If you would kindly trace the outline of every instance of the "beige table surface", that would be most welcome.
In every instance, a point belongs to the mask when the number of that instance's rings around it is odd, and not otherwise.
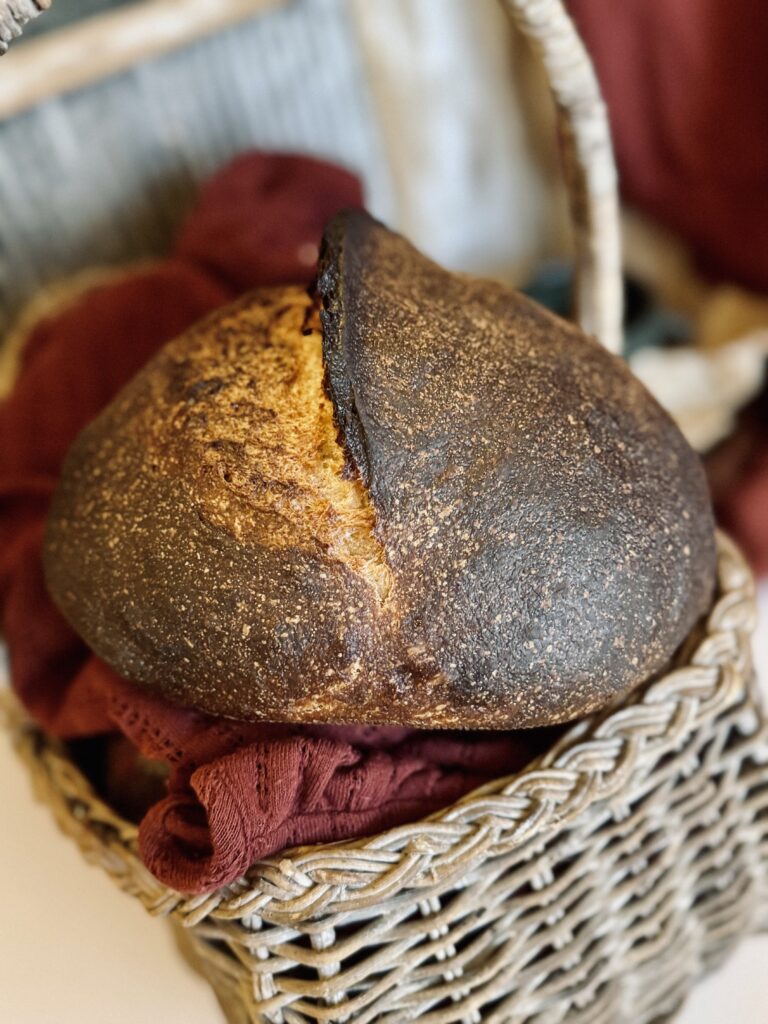
[[[196,977],[177,954],[168,927],[149,918],[139,905],[118,891],[107,877],[83,863],[73,844],[59,835],[46,809],[32,801],[27,778],[4,737],[0,736],[0,801],[6,826],[0,835],[0,1023],[5,1024],[219,1024],[222,1018],[207,984]],[[768,1018],[768,937],[746,940],[724,968],[700,985],[676,1024],[763,1024]],[[768,697],[768,585],[761,590],[762,625],[756,639],[756,657]]]

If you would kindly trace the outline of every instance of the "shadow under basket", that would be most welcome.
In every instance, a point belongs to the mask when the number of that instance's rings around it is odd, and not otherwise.
[[[609,711],[579,723],[528,770],[485,787],[431,818],[358,841],[292,850],[254,865],[245,878],[212,894],[190,897],[167,888],[150,875],[137,856],[137,829],[104,805],[61,745],[50,740],[11,703],[8,717],[13,739],[40,795],[89,860],[99,865],[153,914],[170,918],[186,956],[212,983],[229,1024],[323,1022],[514,1022],[518,1024],[648,1024],[671,1017],[699,975],[719,963],[741,935],[762,928],[768,908],[768,737],[753,683],[750,650],[755,608],[752,575],[731,542],[720,536],[717,596],[705,625],[687,642],[676,666]]]

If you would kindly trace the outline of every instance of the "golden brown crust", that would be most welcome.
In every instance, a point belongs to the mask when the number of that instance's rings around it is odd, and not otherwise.
[[[512,727],[548,724],[589,712],[662,667],[709,603],[714,572],[713,526],[702,468],[672,423],[624,366],[575,329],[498,285],[450,276],[362,213],[340,217],[328,231],[320,281],[325,307],[322,339],[314,301],[297,287],[254,293],[167,346],[78,439],[66,463],[49,522],[45,556],[48,584],[62,611],[98,654],[124,674],[176,701],[242,719],[412,724],[428,727]]]
[[[178,473],[181,453],[191,467],[195,501],[201,517],[244,544],[325,552],[370,583],[383,598],[391,585],[383,550],[373,534],[374,514],[368,493],[357,478],[344,474],[344,455],[338,444],[332,403],[323,389],[322,341],[317,307],[303,288],[287,288],[261,294],[258,300],[239,304],[215,320],[215,330],[195,331],[177,351],[169,350],[165,356],[166,376],[155,374],[147,424],[160,472]],[[165,415],[172,428],[170,449]]]
[[[302,288],[282,288],[254,294],[201,324],[164,349],[79,438],[68,457],[49,521],[45,557],[48,585],[65,614],[94,650],[128,677],[157,688],[172,699],[236,717],[301,720],[341,712],[353,718],[368,688],[360,667],[388,645],[378,623],[379,608],[390,588],[390,573],[373,530],[373,509],[359,480],[343,476],[344,456],[337,443],[332,407],[322,387],[321,339],[315,304]]]

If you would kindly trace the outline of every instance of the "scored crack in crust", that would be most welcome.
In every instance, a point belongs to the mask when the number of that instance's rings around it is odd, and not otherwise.
[[[289,288],[263,293],[260,303],[235,305],[218,323],[216,333],[197,332],[193,345],[184,345],[183,354],[168,353],[176,371],[164,393],[156,395],[159,406],[169,407],[171,422],[184,447],[198,450],[207,469],[194,496],[204,517],[239,540],[252,539],[267,547],[300,546],[309,551],[318,548],[367,581],[382,602],[393,584],[382,546],[375,536],[375,513],[367,492],[358,477],[346,472],[344,452],[339,444],[332,403],[323,389],[324,370],[318,304],[303,288]],[[172,450],[164,453],[158,445],[159,472],[175,469],[161,460],[178,458]],[[221,338],[227,347],[222,365]]]

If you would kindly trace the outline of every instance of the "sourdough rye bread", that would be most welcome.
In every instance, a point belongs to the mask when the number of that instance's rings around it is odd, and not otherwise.
[[[240,719],[486,728],[537,726],[572,719],[619,696],[664,666],[711,600],[715,561],[714,528],[701,462],[663,411],[622,362],[573,327],[499,284],[449,274],[364,213],[348,212],[332,221],[324,238],[316,296],[293,287],[254,292],[167,345],[81,435],[70,451],[50,514],[44,552],[47,583],[62,613],[97,653],[124,675],[175,702]]]

